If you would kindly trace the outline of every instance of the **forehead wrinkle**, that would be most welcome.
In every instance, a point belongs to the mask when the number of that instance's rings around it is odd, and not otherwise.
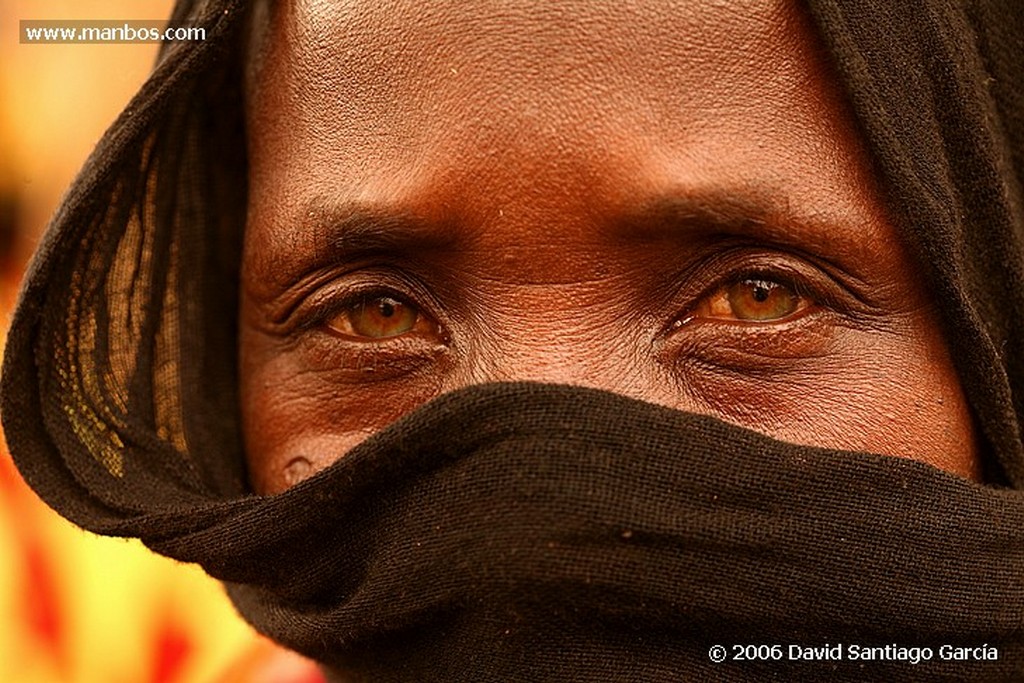
[[[461,2],[434,1],[344,2],[321,0],[293,0],[281,25],[276,68],[263,77],[282,81],[276,100],[256,104],[267,123],[253,128],[254,145],[276,145],[286,166],[307,166],[311,156],[331,155],[353,170],[416,165],[426,156],[454,159],[467,152],[472,163],[486,162],[485,156],[508,152],[508,141],[549,159],[588,147],[658,145],[666,135],[676,147],[698,141],[718,110],[755,107],[756,90],[738,99],[728,86],[737,77],[756,84],[784,78],[796,89],[807,76],[788,73],[793,59],[784,49],[766,47],[788,16],[783,3],[753,3],[749,8],[658,2],[609,3]],[[732,17],[745,24],[739,35],[722,41],[719,28]],[[701,7],[714,9],[711,17],[701,16]],[[739,15],[749,9],[757,20]],[[346,160],[362,157],[357,167]]]
[[[442,1],[340,2],[325,0],[295,0],[288,22],[292,28],[293,71],[285,76],[303,81],[324,99],[317,104],[338,107],[352,123],[347,130],[357,134],[369,124],[388,126],[395,116],[422,120],[430,117],[432,108],[456,105],[465,119],[484,118],[480,112],[466,111],[475,102],[487,109],[558,102],[570,119],[576,103],[603,97],[612,110],[656,92],[655,104],[673,109],[691,102],[712,100],[720,80],[741,71],[756,71],[763,80],[772,78],[768,48],[778,12],[774,4],[754,3],[750,9],[762,20],[753,22],[746,16],[741,39],[722,41],[722,24],[730,15],[716,8],[711,22],[695,3],[636,2],[630,3],[452,2]],[[628,63],[628,78],[615,71]],[[694,69],[704,74],[694,82]]]

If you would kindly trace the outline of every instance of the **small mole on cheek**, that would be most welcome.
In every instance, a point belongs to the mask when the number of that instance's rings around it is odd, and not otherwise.
[[[309,478],[313,472],[313,467],[311,462],[304,457],[299,456],[289,461],[284,470],[285,481],[288,487],[293,486],[307,478]]]

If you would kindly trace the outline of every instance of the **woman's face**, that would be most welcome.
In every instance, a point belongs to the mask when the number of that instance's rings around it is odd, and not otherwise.
[[[790,442],[916,458],[968,477],[978,474],[972,424],[930,298],[887,215],[854,125],[806,19],[788,2],[516,2],[291,0],[276,4],[273,23],[256,19],[247,85],[251,190],[242,271],[241,387],[244,433],[254,486],[261,492],[278,492],[335,460],[365,437],[442,393],[483,381],[527,380],[592,386],[691,412],[707,414]]]

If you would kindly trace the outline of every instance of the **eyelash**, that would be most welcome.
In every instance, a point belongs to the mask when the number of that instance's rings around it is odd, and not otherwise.
[[[823,308],[841,310],[845,299],[839,290],[843,287],[829,273],[829,269],[801,255],[752,248],[742,245],[718,253],[689,267],[680,277],[681,282],[672,298],[685,302],[679,306],[679,313],[670,320],[665,332],[671,334],[682,326],[702,302],[721,290],[748,280],[767,280],[791,288],[793,292],[811,303],[810,315]],[[792,321],[793,317],[774,322],[731,321],[734,327],[755,327],[766,328]],[[730,320],[714,319],[716,324],[729,325]],[[697,289],[690,283],[711,282]]]

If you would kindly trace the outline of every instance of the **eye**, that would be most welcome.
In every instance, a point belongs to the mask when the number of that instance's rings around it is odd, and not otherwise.
[[[813,305],[813,301],[799,292],[798,288],[781,280],[765,276],[746,277],[724,284],[703,299],[688,317],[692,319],[697,318],[733,321],[766,323],[788,320],[807,310]]]
[[[414,305],[397,297],[388,295],[375,295],[362,298],[326,319],[326,326],[335,332],[345,336],[360,339],[389,339],[411,333],[438,334],[438,325]]]

